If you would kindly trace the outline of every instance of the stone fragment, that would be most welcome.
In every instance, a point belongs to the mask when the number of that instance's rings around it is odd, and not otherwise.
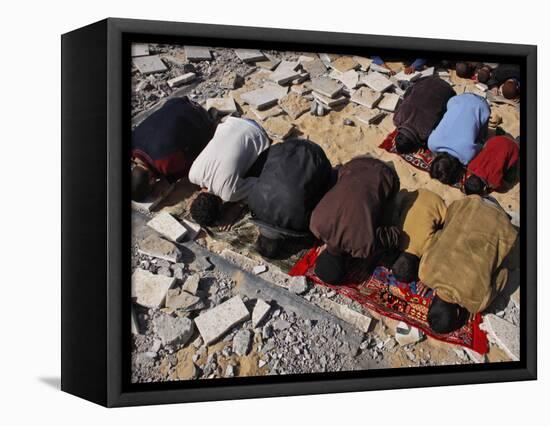
[[[150,235],[138,243],[138,252],[145,255],[166,260],[176,264],[180,256],[180,250],[172,243],[156,235]]]
[[[132,60],[134,64],[143,75],[154,73],[163,72],[167,70],[167,68],[158,55],[154,55],[152,56],[144,56],[136,57]]]
[[[407,74],[403,71],[398,72],[393,78],[398,81],[404,81],[413,82],[418,79],[422,77],[421,73],[417,71],[415,71],[409,74]]]
[[[394,112],[400,98],[397,94],[393,93],[384,93],[384,94],[377,106],[379,109],[391,112]]]
[[[261,274],[267,271],[267,266],[265,265],[256,265],[258,266],[254,266],[253,271],[254,274],[257,275]]]
[[[259,120],[264,121],[269,118],[277,116],[282,114],[285,112],[278,106],[274,106],[270,108],[262,111],[252,108],[250,108],[250,110]]]
[[[282,140],[288,137],[292,132],[294,128],[293,124],[286,120],[284,116],[278,116],[270,118],[264,122],[264,128],[270,137]]]
[[[203,308],[204,306],[200,298],[194,295],[190,294],[185,291],[181,291],[177,289],[169,289],[166,295],[166,300],[165,307],[176,310],[177,309],[184,311],[191,311]]]
[[[260,50],[254,49],[234,49],[235,53],[240,60],[244,62],[254,62],[266,60],[264,55]]]
[[[252,334],[250,330],[243,329],[238,331],[234,337],[232,342],[232,346],[233,352],[240,356],[244,356],[248,354],[250,347],[251,342]]]
[[[396,340],[399,345],[404,346],[417,343],[422,340],[423,336],[424,336],[422,332],[417,328],[409,325],[403,322],[399,322],[396,328],[395,337]]]
[[[242,101],[250,105],[254,108],[258,110],[263,110],[277,103],[279,98],[277,93],[273,90],[268,87],[257,89],[252,91],[241,94]]]
[[[167,81],[167,84],[172,88],[181,86],[185,84],[187,84],[194,80],[196,78],[196,74],[192,72],[189,72],[171,79]]]
[[[231,328],[237,324],[249,318],[250,315],[245,305],[239,296],[236,296],[223,303],[201,314],[195,319],[195,323],[203,339],[207,345],[211,344],[225,334]]]
[[[373,318],[364,315],[349,308],[345,306],[335,302],[329,299],[320,299],[319,305],[324,309],[341,319],[352,325],[364,333],[368,332]]]
[[[293,119],[296,119],[309,110],[310,106],[310,102],[305,99],[301,96],[293,92],[291,92],[284,97],[279,100],[279,104],[284,111]]]
[[[273,70],[281,63],[281,60],[271,55],[265,54],[266,60],[258,61],[256,62],[256,66],[265,69],[272,71]]]
[[[292,80],[292,85],[297,85],[302,83],[309,79],[309,73],[305,72],[300,72],[300,76]]]
[[[235,102],[233,98],[209,98],[206,102],[206,109],[209,110],[212,108],[214,108],[218,111],[223,114],[232,114],[236,112],[237,108]]]
[[[261,299],[257,299],[257,300],[252,313],[252,326],[255,328],[261,323],[268,313],[271,307],[268,303]]]
[[[319,55],[318,53],[319,58],[327,65],[330,64],[341,56],[342,55],[336,54],[324,53],[320,53]]]
[[[149,54],[149,45],[145,43],[132,43],[131,48],[131,57],[148,56]]]
[[[336,98],[340,94],[343,87],[340,83],[330,78],[326,77],[320,77],[312,79],[312,89],[316,92],[324,96],[331,98]]]
[[[298,59],[298,62],[301,64],[305,62],[310,62],[315,60],[318,59],[318,55],[314,53],[305,53],[307,54],[300,55]]]
[[[182,289],[190,294],[195,295],[197,294],[198,289],[200,281],[200,275],[196,273],[197,274],[190,275],[186,280],[182,288]]]
[[[381,93],[371,89],[367,87],[361,87],[353,93],[350,99],[353,102],[364,106],[368,108],[374,108],[382,97]]]
[[[348,98],[344,96],[343,95],[336,98],[331,98],[320,94],[316,92],[313,92],[313,96],[315,100],[316,100],[325,107],[329,109],[345,103],[348,101]]]
[[[484,315],[483,322],[480,327],[488,333],[489,339],[499,346],[513,361],[519,361],[520,353],[520,332],[519,327],[493,314]]]
[[[282,61],[271,75],[270,79],[280,85],[283,85],[290,82],[296,78],[300,77],[300,72],[296,71],[297,67],[299,66],[298,62]]]
[[[314,59],[314,60],[301,63],[302,68],[307,72],[308,72],[310,76],[312,79],[320,76],[326,73],[327,69],[327,68],[322,61],[318,59]]]
[[[360,69],[365,72],[368,71],[373,61],[369,58],[360,56],[353,56],[353,59],[360,65]]]
[[[349,90],[355,89],[358,86],[359,82],[360,75],[354,70],[349,70],[349,71],[342,73],[339,78],[339,81],[343,83],[345,87]]]
[[[383,92],[390,88],[393,84],[390,79],[383,75],[377,72],[373,72],[362,77],[362,82],[369,87],[374,90],[378,92]]]
[[[181,219],[182,223],[182,225],[186,228],[187,232],[187,239],[190,240],[194,240],[201,230],[201,226],[198,224],[189,220],[185,219]]]
[[[187,229],[181,224],[171,215],[165,212],[161,212],[148,222],[147,225],[163,236],[172,241],[175,242],[181,241],[187,233]]]
[[[236,73],[234,72],[225,73],[220,82],[220,88],[225,89],[233,90],[237,88],[240,84],[242,81],[242,77]]]
[[[356,60],[351,57],[347,56],[343,56],[338,58],[333,61],[331,61],[330,66],[334,69],[342,73],[344,73],[350,70],[354,70],[360,67],[360,64]]]
[[[311,93],[312,89],[311,88],[311,84],[307,83],[297,85],[293,85],[290,90],[295,93],[302,96]]]
[[[168,277],[154,274],[146,270],[137,268],[132,275],[131,286],[131,296],[135,301],[139,305],[151,308],[159,308],[164,305],[167,292],[175,283],[176,279],[172,277]]]
[[[355,116],[357,120],[366,125],[370,125],[378,122],[387,114],[379,110],[371,109],[366,110],[362,110],[358,112]]]
[[[390,70],[387,68],[377,64],[373,63],[371,63],[370,68],[371,71],[374,71],[380,73],[389,75],[390,73],[391,75],[391,70]]]
[[[274,321],[273,321],[272,325],[273,329],[280,331],[285,330],[289,328],[291,324],[287,321],[280,318],[279,318]]]
[[[295,294],[301,294],[307,291],[308,287],[308,285],[307,280],[305,276],[294,276],[296,277],[291,277],[288,283],[288,287],[289,291]]]
[[[173,317],[166,314],[155,317],[153,320],[153,324],[156,334],[160,339],[163,345],[185,345],[192,336],[194,329],[193,321],[187,318]]]
[[[202,46],[184,46],[184,49],[188,62],[204,61],[204,60],[208,61],[212,59],[212,54],[211,56],[210,48]]]

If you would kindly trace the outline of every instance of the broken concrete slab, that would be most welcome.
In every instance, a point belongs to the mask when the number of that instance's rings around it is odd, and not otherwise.
[[[177,246],[170,242],[156,235],[149,235],[149,236],[138,242],[138,252],[142,254],[160,259],[163,259],[173,263],[177,263],[180,257],[181,253]]]
[[[331,98],[323,95],[314,91],[313,94],[314,99],[325,107],[330,109],[345,103],[348,101],[348,98],[342,95],[336,98]]]
[[[242,84],[243,79],[240,75],[235,72],[231,72],[224,74],[224,75],[220,81],[220,88],[224,89],[233,90],[240,86],[241,82]]]
[[[240,356],[244,356],[247,355],[250,349],[252,338],[252,331],[245,329],[238,331],[235,335],[232,342],[232,348],[233,352]]]
[[[234,297],[223,303],[207,311],[202,313],[195,319],[195,323],[205,343],[208,345],[214,342],[224,335],[227,331],[237,324],[248,319],[251,316],[239,295]]]
[[[369,58],[361,56],[353,56],[353,59],[357,62],[359,63],[360,67],[361,70],[366,72],[367,71],[369,70],[373,60]]]
[[[256,65],[260,68],[266,69],[271,71],[275,69],[281,62],[281,60],[271,55],[263,53],[266,59],[267,60],[258,61],[257,60]]]
[[[293,92],[301,96],[311,93],[312,89],[310,83],[304,83],[302,84],[294,85],[289,89]]]
[[[196,223],[186,219],[181,219],[182,225],[186,228],[187,232],[187,240],[194,240],[201,230],[202,229],[200,225]]]
[[[366,110],[361,110],[357,112],[355,116],[359,122],[364,123],[362,124],[369,125],[374,124],[380,121],[384,116],[385,118],[386,113],[375,109],[364,109]]]
[[[331,98],[336,98],[341,92],[343,87],[342,84],[330,78],[326,77],[318,77],[311,80],[311,84],[314,91],[324,96]]]
[[[334,69],[342,73],[344,73],[350,70],[354,70],[360,67],[360,64],[352,57],[346,56],[342,56],[330,62],[330,66]]]
[[[373,72],[362,77],[361,81],[366,85],[372,89],[378,92],[384,92],[394,85],[393,84],[390,79],[377,72]]]
[[[170,309],[186,311],[187,312],[204,308],[204,304],[200,298],[185,291],[177,289],[171,289],[167,291],[166,297],[165,306]]]
[[[318,55],[321,61],[323,61],[324,64],[327,65],[331,63],[340,57],[342,55],[337,54],[323,53],[319,53]]]
[[[161,212],[152,219],[147,223],[147,227],[148,226],[163,236],[172,241],[175,242],[181,241],[187,234],[187,229],[171,215],[165,212]]]
[[[296,119],[306,112],[310,109],[310,102],[301,96],[293,92],[290,92],[284,97],[279,100],[279,105],[292,119]]]
[[[199,46],[184,46],[185,54],[189,62],[208,61],[212,59],[211,51],[209,47]]]
[[[403,71],[398,72],[394,77],[397,81],[404,81],[413,82],[422,77],[421,73],[417,71],[415,71],[409,74],[407,74]]]
[[[489,340],[494,342],[496,344],[514,361],[519,361],[520,357],[520,329],[513,324],[493,314],[486,314],[480,327],[488,333]]]
[[[377,107],[382,110],[392,112],[394,112],[396,108],[400,98],[398,94],[392,93],[384,93],[382,99],[378,102]]]
[[[294,129],[294,125],[290,122],[283,116],[279,116],[270,118],[265,121],[263,126],[266,131],[270,137],[281,140],[285,139],[290,136]]]
[[[295,294],[302,294],[306,292],[308,288],[308,284],[307,280],[305,276],[294,276],[296,277],[291,277],[288,283],[288,287],[289,291]]]
[[[218,111],[223,114],[232,114],[236,112],[237,108],[235,102],[233,98],[209,98],[206,102],[206,108],[208,111],[212,108],[214,108]]]
[[[144,56],[136,57],[132,59],[134,65],[137,67],[141,74],[145,75],[155,73],[163,72],[167,70],[167,68],[161,59],[159,55],[155,55],[151,56]]]
[[[252,108],[250,108],[250,110],[259,120],[264,121],[269,118],[278,116],[284,113],[284,111],[278,106],[274,106],[270,108],[262,111]]]
[[[327,72],[327,68],[324,63],[320,60],[318,59],[313,59],[315,60],[301,63],[302,68],[307,72],[308,72],[311,78],[313,79],[318,77],[326,73]]]
[[[424,335],[418,328],[409,325],[403,322],[399,322],[396,328],[395,337],[396,341],[402,346],[418,343],[423,339]]]
[[[371,109],[374,108],[381,99],[383,95],[379,92],[371,89],[367,87],[361,87],[353,93],[350,99],[353,102]]]
[[[242,101],[250,105],[258,110],[268,109],[267,108],[277,103],[279,98],[277,93],[269,87],[266,87],[258,89],[252,91],[241,94]]]
[[[309,73],[305,72],[300,72],[300,74],[298,78],[292,80],[292,85],[297,85],[302,83],[309,79]]]
[[[135,301],[139,305],[150,308],[159,308],[164,306],[166,295],[168,291],[175,283],[176,279],[172,277],[168,277],[154,274],[144,269],[137,268],[132,275],[131,284],[131,296]]]
[[[160,339],[163,345],[185,345],[192,336],[194,329],[193,321],[188,318],[182,317],[173,317],[166,314],[155,317],[153,320],[153,325],[156,334]]]
[[[327,298],[319,300],[319,305],[324,309],[341,319],[352,325],[364,333],[368,333],[373,318],[364,315],[345,306],[331,300]]]
[[[149,45],[145,43],[132,43],[131,48],[131,56],[133,57],[148,56],[149,54]]]
[[[290,61],[282,61],[271,75],[270,79],[280,85],[286,84],[299,77],[300,77],[301,73],[295,70],[298,68],[299,64],[298,62]]]
[[[198,273],[196,274],[190,275],[186,280],[182,288],[185,291],[192,295],[197,295],[197,293],[201,277]]]
[[[167,81],[167,84],[172,88],[178,87],[187,84],[191,82],[196,79],[196,74],[192,72],[189,72],[171,79]]]
[[[253,273],[254,267],[258,265],[258,262],[234,251],[229,249],[224,249],[221,254],[222,257],[240,268],[248,272]],[[271,264],[267,270],[262,274],[262,278],[281,287],[288,288],[288,281],[292,278],[276,266]]]
[[[355,70],[349,70],[349,71],[342,73],[338,79],[348,90],[352,90],[356,88],[359,84],[360,76]]]
[[[371,63],[370,68],[371,71],[374,71],[380,73],[389,75],[391,74],[391,70],[387,69],[387,68],[377,64],[373,63]]]
[[[255,329],[261,323],[268,313],[271,308],[270,304],[266,303],[263,299],[257,299],[257,300],[252,313],[252,325]]]
[[[234,51],[238,58],[242,61],[247,63],[252,62],[262,61],[266,59],[264,55],[260,50],[254,49],[234,49]]]

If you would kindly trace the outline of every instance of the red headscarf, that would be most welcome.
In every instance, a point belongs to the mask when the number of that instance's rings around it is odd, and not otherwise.
[[[504,136],[495,136],[488,140],[481,151],[477,155],[468,165],[468,172],[477,176],[483,180],[493,189],[498,190],[502,185],[505,173],[517,163],[519,159],[519,145],[513,140]]]

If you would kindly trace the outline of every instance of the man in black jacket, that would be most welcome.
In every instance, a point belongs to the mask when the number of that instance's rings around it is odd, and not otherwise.
[[[259,227],[260,234],[257,242],[257,249],[263,256],[272,258],[276,256],[284,239],[309,235],[309,222],[311,213],[319,201],[330,188],[332,173],[332,167],[322,148],[309,140],[301,139],[291,139],[279,144],[272,145],[267,152],[267,157],[257,181],[247,199],[247,204],[253,215],[255,222]]]

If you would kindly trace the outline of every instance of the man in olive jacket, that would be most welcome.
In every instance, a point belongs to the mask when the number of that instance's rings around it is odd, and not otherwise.
[[[470,195],[463,199],[455,201],[448,207],[444,226],[435,240],[424,254],[420,262],[419,271],[419,278],[428,287],[434,290],[436,295],[429,310],[428,320],[432,329],[438,333],[448,333],[461,327],[466,323],[468,316],[485,310],[507,283],[508,271],[504,261],[516,242],[517,232],[510,222],[509,218],[499,205],[494,202],[476,195]]]

